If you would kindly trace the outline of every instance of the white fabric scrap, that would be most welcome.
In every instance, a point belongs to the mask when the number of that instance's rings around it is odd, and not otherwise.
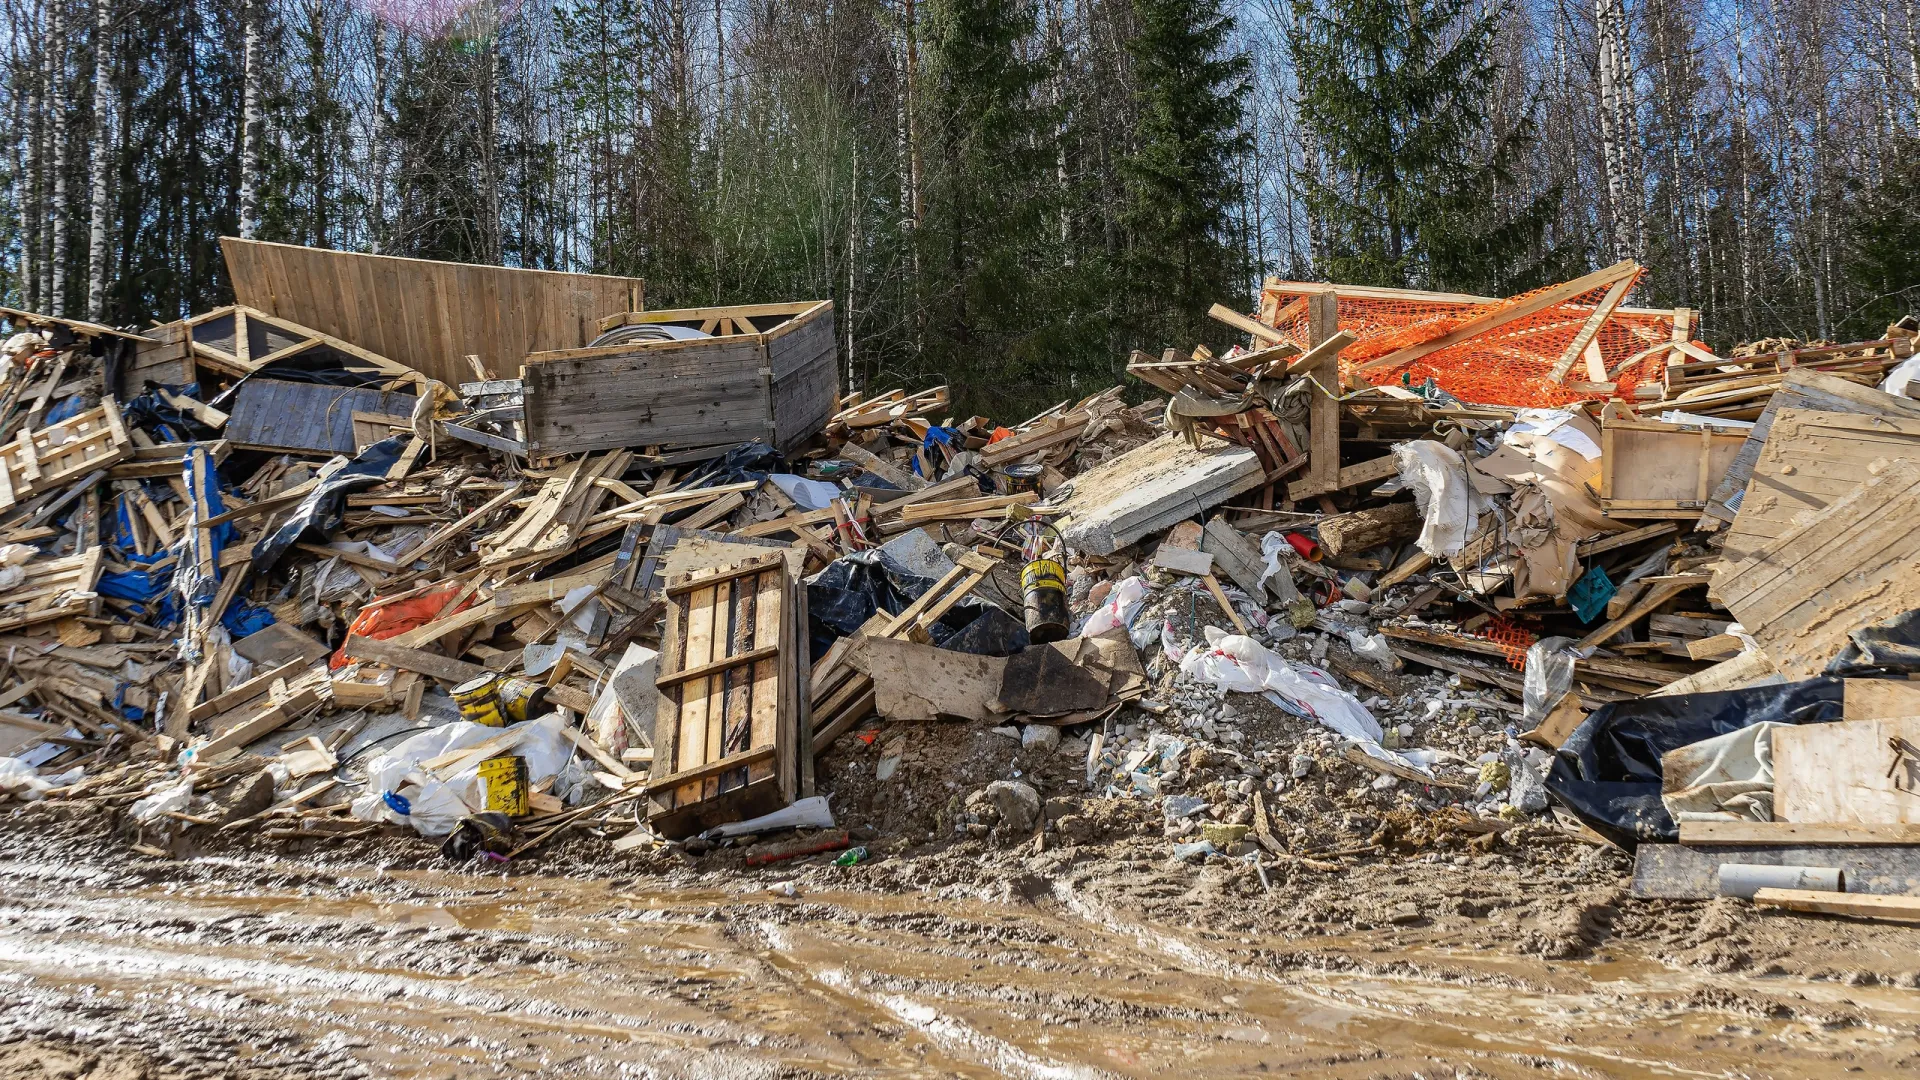
[[[1476,490],[1469,478],[1465,459],[1456,451],[1440,443],[1429,440],[1415,440],[1396,445],[1394,451],[1399,463],[1401,479],[1414,490],[1425,523],[1416,543],[1423,553],[1435,558],[1444,558],[1458,553],[1477,533],[1480,514],[1488,499]]]

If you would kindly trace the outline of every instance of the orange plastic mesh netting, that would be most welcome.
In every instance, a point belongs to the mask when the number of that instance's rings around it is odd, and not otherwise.
[[[1337,291],[1337,325],[1358,339],[1341,353],[1342,374],[1372,383],[1417,386],[1429,379],[1467,403],[1547,408],[1584,400],[1633,397],[1637,385],[1659,382],[1675,332],[1676,311],[1613,308],[1593,332],[1585,330],[1596,310],[1611,296],[1617,306],[1644,273],[1639,267],[1617,268],[1505,299],[1269,280],[1263,292],[1259,321],[1275,327],[1286,341],[1304,348],[1308,345],[1306,297],[1332,288]],[[1585,332],[1592,334],[1585,348],[1570,350]],[[1463,329],[1467,336],[1433,345]],[[1391,361],[1399,353],[1419,354]],[[1564,367],[1563,379],[1552,377]]]

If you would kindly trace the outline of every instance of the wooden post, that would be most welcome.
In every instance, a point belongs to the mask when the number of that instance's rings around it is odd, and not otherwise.
[[[1340,443],[1339,438],[1340,403],[1337,396],[1341,389],[1338,360],[1336,355],[1327,358],[1310,370],[1303,372],[1317,381],[1319,385],[1312,395],[1309,416],[1309,440],[1307,472],[1304,478],[1306,495],[1316,495],[1336,490],[1338,485]],[[1306,296],[1309,346],[1318,345],[1338,333],[1336,291],[1329,289]]]

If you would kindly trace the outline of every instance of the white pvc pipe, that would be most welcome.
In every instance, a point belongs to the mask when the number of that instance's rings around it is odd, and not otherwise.
[[[1844,892],[1844,872],[1837,868],[1825,867],[1727,863],[1719,866],[1719,891],[1721,895],[1751,899],[1760,888],[1775,888],[1835,892]]]

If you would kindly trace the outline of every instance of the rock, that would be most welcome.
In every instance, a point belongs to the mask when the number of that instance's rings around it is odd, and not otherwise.
[[[1079,807],[1078,800],[1065,797],[1052,797],[1045,800],[1043,807],[1044,813],[1044,820],[1050,823],[1054,823],[1075,812]]]
[[[1100,832],[1099,826],[1091,818],[1077,814],[1069,814],[1059,819],[1056,826],[1061,835],[1077,843],[1086,843],[1097,839]]]
[[[1515,748],[1503,755],[1503,763],[1509,768],[1510,776],[1508,802],[1524,813],[1535,814],[1545,811],[1549,805],[1548,795],[1542,777],[1525,755]]]
[[[1244,824],[1229,824],[1209,822],[1201,824],[1200,829],[1202,837],[1217,848],[1224,849],[1243,840],[1251,831],[1249,826]]]
[[[1042,754],[1051,754],[1057,752],[1061,744],[1061,736],[1059,728],[1053,726],[1037,724],[1029,724],[1024,727],[1021,738],[1023,748],[1036,751]]]
[[[274,777],[267,770],[263,769],[233,782],[223,796],[223,810],[221,817],[222,823],[234,821],[260,813],[273,805],[275,793]]]
[[[1403,925],[1419,922],[1423,917],[1417,905],[1408,902],[1396,905],[1390,911],[1387,917],[1390,924]]]
[[[1163,817],[1169,822],[1189,816],[1207,807],[1207,800],[1198,796],[1170,795],[1163,798],[1162,803]]]
[[[1290,767],[1291,776],[1295,779],[1303,779],[1313,772],[1316,762],[1312,755],[1304,754],[1294,754],[1291,760]]]
[[[1021,731],[1016,725],[1008,724],[992,728],[991,733],[1017,741],[1023,740]]]
[[[1032,832],[1041,812],[1042,801],[1038,792],[1028,784],[1016,781],[995,781],[984,789],[987,797],[997,811],[1002,825],[1014,835],[1023,835]]]
[[[690,855],[703,855],[712,850],[713,841],[700,836],[694,836],[686,838],[682,845],[684,851]]]
[[[1203,840],[1195,843],[1174,845],[1173,856],[1176,860],[1183,862],[1203,861],[1207,855],[1215,854],[1216,850],[1210,842]]]

